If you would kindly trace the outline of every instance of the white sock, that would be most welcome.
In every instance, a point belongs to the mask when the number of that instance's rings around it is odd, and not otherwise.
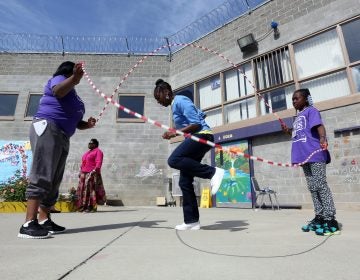
[[[28,227],[29,223],[30,223],[35,220],[31,220],[26,222],[23,224],[23,227]]]
[[[46,219],[44,220],[38,223],[41,225],[42,225],[49,219]]]

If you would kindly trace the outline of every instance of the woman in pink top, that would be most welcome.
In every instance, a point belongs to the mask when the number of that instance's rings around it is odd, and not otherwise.
[[[81,212],[93,212],[97,211],[97,204],[104,204],[105,200],[105,192],[104,187],[102,181],[101,172],[101,168],[103,160],[103,152],[98,148],[99,144],[98,139],[91,139],[88,145],[89,150],[82,156],[82,162],[79,177],[79,182],[77,192],[78,199],[77,204],[78,210]]]

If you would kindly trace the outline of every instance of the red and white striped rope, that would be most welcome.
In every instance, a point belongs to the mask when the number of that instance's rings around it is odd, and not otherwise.
[[[111,103],[118,108],[122,110],[128,114],[132,115],[142,120],[158,127],[162,128],[166,130],[191,139],[200,143],[208,145],[222,150],[227,151],[227,149],[223,147],[219,144],[214,143],[210,141],[202,139],[188,133],[185,133],[160,123],[160,122],[153,120],[142,115],[127,108],[113,100],[112,98],[107,96],[99,89],[96,86],[90,78],[83,66],[83,68],[85,77],[95,92],[105,99],[107,103]],[[315,151],[303,162],[299,164],[281,163],[268,160],[260,157],[254,156],[241,152],[236,152],[236,154],[249,159],[267,163],[271,165],[285,167],[297,167],[304,164],[309,161],[310,158],[316,153],[323,151],[320,149]]]
[[[261,95],[257,93],[255,85],[249,80],[245,73],[240,70],[236,64],[222,54],[216,51],[203,46],[190,43],[171,43],[173,44],[164,45],[156,49],[150,53],[144,56],[132,67],[130,69],[123,77],[118,85],[113,92],[110,98],[112,99],[118,90],[121,86],[126,80],[133,71],[149,57],[155,55],[159,51],[165,48],[176,46],[190,47],[199,49],[213,54],[228,62],[231,65],[239,71],[239,72],[252,87],[255,93],[258,98],[263,100],[266,106],[271,109],[272,113],[276,116],[281,124],[286,128],[286,125],[276,112],[273,112],[272,108],[265,99],[263,99]],[[97,120],[98,121],[100,120],[109,103],[107,102],[101,111]]]

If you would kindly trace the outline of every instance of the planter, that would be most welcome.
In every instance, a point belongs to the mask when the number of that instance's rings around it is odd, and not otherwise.
[[[11,213],[22,212],[26,212],[26,202],[0,202],[0,213]]]
[[[22,212],[26,212],[26,202],[0,202],[0,213],[11,213]],[[64,201],[59,201],[55,204],[55,208],[61,211],[62,212],[75,212],[76,210],[76,206],[74,202]]]
[[[61,211],[62,212],[76,212],[77,210],[76,206],[74,202],[66,201],[58,201],[57,203],[56,201],[55,207],[56,209]]]

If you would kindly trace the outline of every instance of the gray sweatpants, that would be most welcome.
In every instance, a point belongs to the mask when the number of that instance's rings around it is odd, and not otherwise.
[[[33,157],[32,165],[29,178],[30,182],[26,190],[26,199],[40,199],[42,207],[50,207],[55,204],[58,195],[59,187],[63,177],[66,161],[69,151],[69,138],[53,123],[49,121],[43,134],[39,137],[36,133],[33,124],[40,120],[34,120],[30,130],[30,140]]]

